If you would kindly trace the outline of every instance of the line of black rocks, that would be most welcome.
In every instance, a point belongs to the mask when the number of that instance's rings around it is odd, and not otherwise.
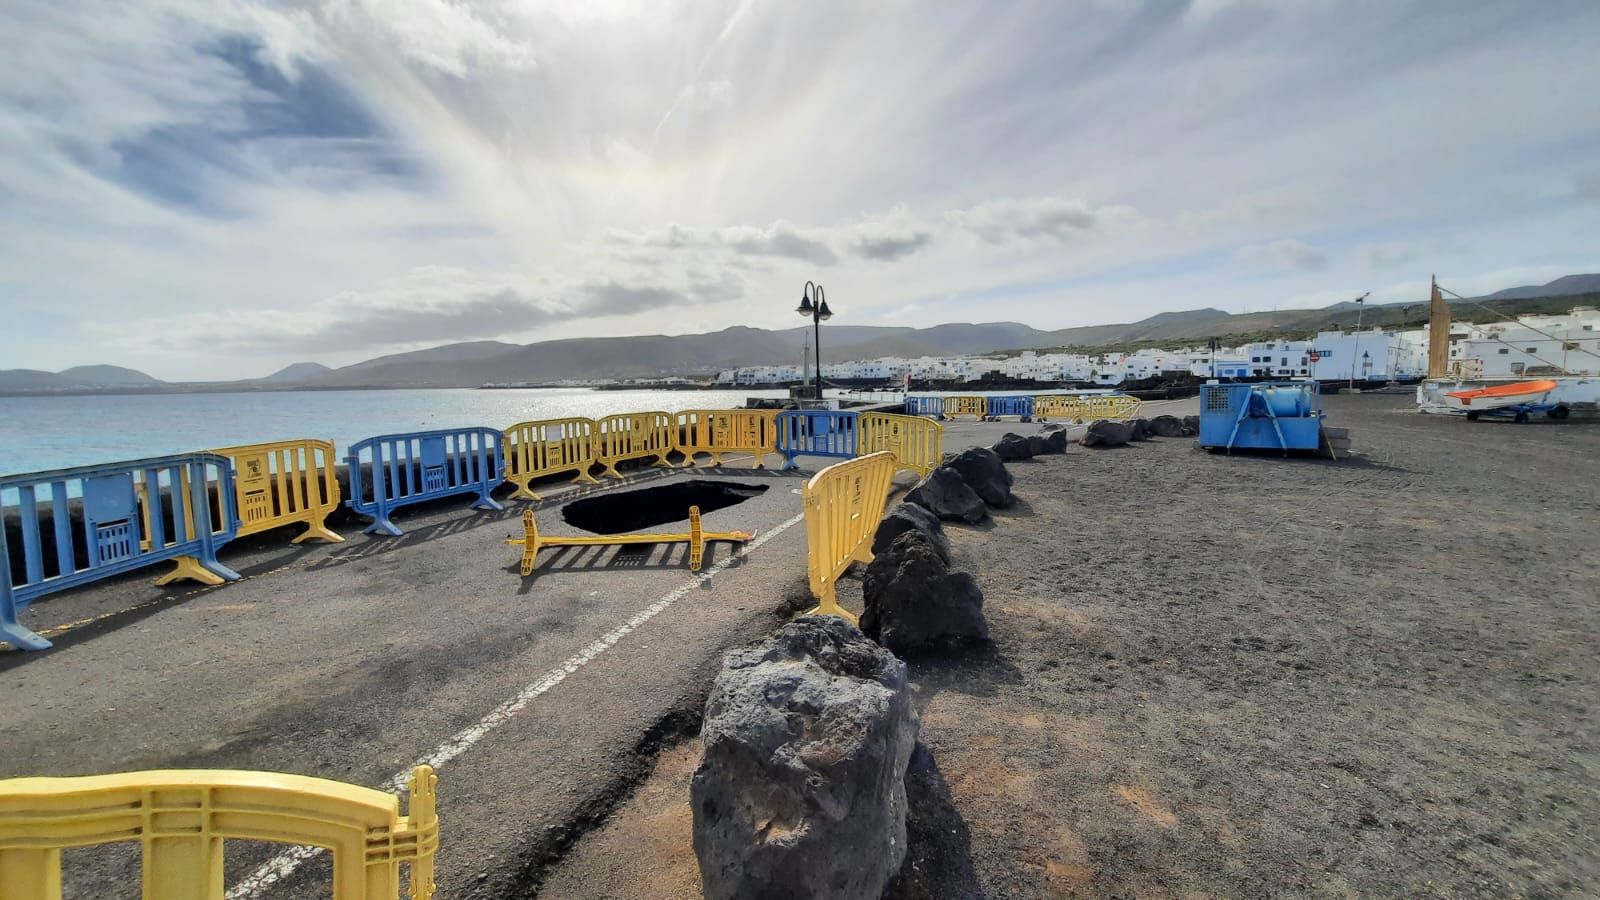
[[[1066,452],[1069,440],[1063,425],[1032,435],[1007,434],[991,448],[973,448],[948,456],[879,522],[862,584],[864,611],[858,628],[834,616],[805,616],[788,623],[763,642],[728,652],[707,703],[702,734],[704,755],[691,784],[694,841],[705,897],[878,898],[906,859],[907,771],[919,734],[902,657],[957,653],[989,642],[981,589],[971,573],[953,570],[943,521],[976,524],[989,517],[989,509],[1011,507],[1013,476],[1004,463]]]

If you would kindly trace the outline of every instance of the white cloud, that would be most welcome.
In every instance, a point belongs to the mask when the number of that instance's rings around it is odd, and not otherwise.
[[[1062,240],[1138,220],[1138,212],[1129,206],[1118,205],[1095,208],[1082,201],[1050,196],[1027,198],[1009,198],[985,201],[967,209],[946,213],[947,220],[991,244],[1007,244]]]
[[[1326,268],[1329,262],[1327,254],[1321,250],[1298,240],[1280,239],[1271,242],[1247,245],[1239,249],[1235,256],[1237,260],[1248,265],[1273,267],[1293,271],[1308,271]]]
[[[707,2],[525,3],[502,0],[328,0],[322,3],[179,0],[105,7],[78,0],[15,0],[0,6],[0,282],[0,358],[19,367],[119,361],[174,378],[226,376],[253,332],[262,365],[316,355],[335,365],[396,346],[468,336],[525,339],[789,323],[799,283],[825,277],[839,322],[1012,319],[1052,328],[1203,306],[1270,308],[1373,279],[1413,286],[1432,269],[1482,292],[1584,269],[1600,219],[1592,153],[1600,94],[1566,89],[1590,63],[1600,24],[1579,5],[1526,10],[1484,0],[1437,6],[1402,0],[1352,15],[1335,3],[1059,4],[1003,6]]]

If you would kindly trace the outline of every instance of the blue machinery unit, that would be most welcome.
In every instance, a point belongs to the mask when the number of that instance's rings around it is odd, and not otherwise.
[[[1322,436],[1323,414],[1316,385],[1308,381],[1246,384],[1206,384],[1201,387],[1199,445],[1207,448],[1289,450],[1317,450]]]

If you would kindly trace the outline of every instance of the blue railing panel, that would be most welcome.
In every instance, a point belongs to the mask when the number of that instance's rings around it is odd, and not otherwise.
[[[795,458],[800,455],[852,458],[857,455],[858,437],[858,414],[854,412],[831,411],[789,410],[779,414],[776,420],[778,429],[778,449],[785,457],[785,469],[796,469]]]
[[[489,495],[504,479],[501,431],[485,427],[467,428],[385,435],[368,438],[349,446],[347,460],[352,495],[345,503],[353,510],[374,520],[365,530],[399,537],[404,532],[392,523],[390,513],[402,506],[465,494],[477,494],[473,508],[498,510],[504,508]]]
[[[218,561],[215,551],[237,534],[239,523],[230,464],[225,457],[208,453],[193,453],[0,477],[0,522],[16,517],[21,538],[21,572],[12,562],[9,530],[0,526],[0,638],[22,649],[45,649],[51,643],[20,624],[17,614],[40,597],[177,557],[194,557],[200,567],[225,580],[237,580],[239,576]],[[216,497],[224,520],[220,529],[213,525],[212,498]],[[79,517],[75,524],[68,498],[74,492],[80,499]],[[176,538],[167,541],[162,521],[170,515]],[[81,566],[74,549],[78,535],[85,553]],[[49,531],[44,530],[40,518],[46,510],[52,519]],[[50,497],[48,505],[40,504],[41,490]],[[54,547],[44,546],[47,533]]]
[[[998,418],[1004,416],[1016,416],[1024,418],[1031,418],[1033,414],[1033,396],[990,396],[987,400],[987,414],[992,418]]]
[[[914,416],[925,416],[938,418],[943,415],[944,400],[943,396],[907,396],[906,401],[906,414]]]

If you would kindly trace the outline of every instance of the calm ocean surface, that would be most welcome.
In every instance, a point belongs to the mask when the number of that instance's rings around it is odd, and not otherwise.
[[[480,425],[502,429],[519,421],[572,416],[595,417],[613,413],[735,407],[749,397],[782,397],[787,392],[755,389],[688,391],[596,391],[585,389],[429,390],[322,391],[110,396],[0,397],[0,474],[13,474],[297,437],[332,439],[341,461],[347,446],[360,439],[381,434]]]

